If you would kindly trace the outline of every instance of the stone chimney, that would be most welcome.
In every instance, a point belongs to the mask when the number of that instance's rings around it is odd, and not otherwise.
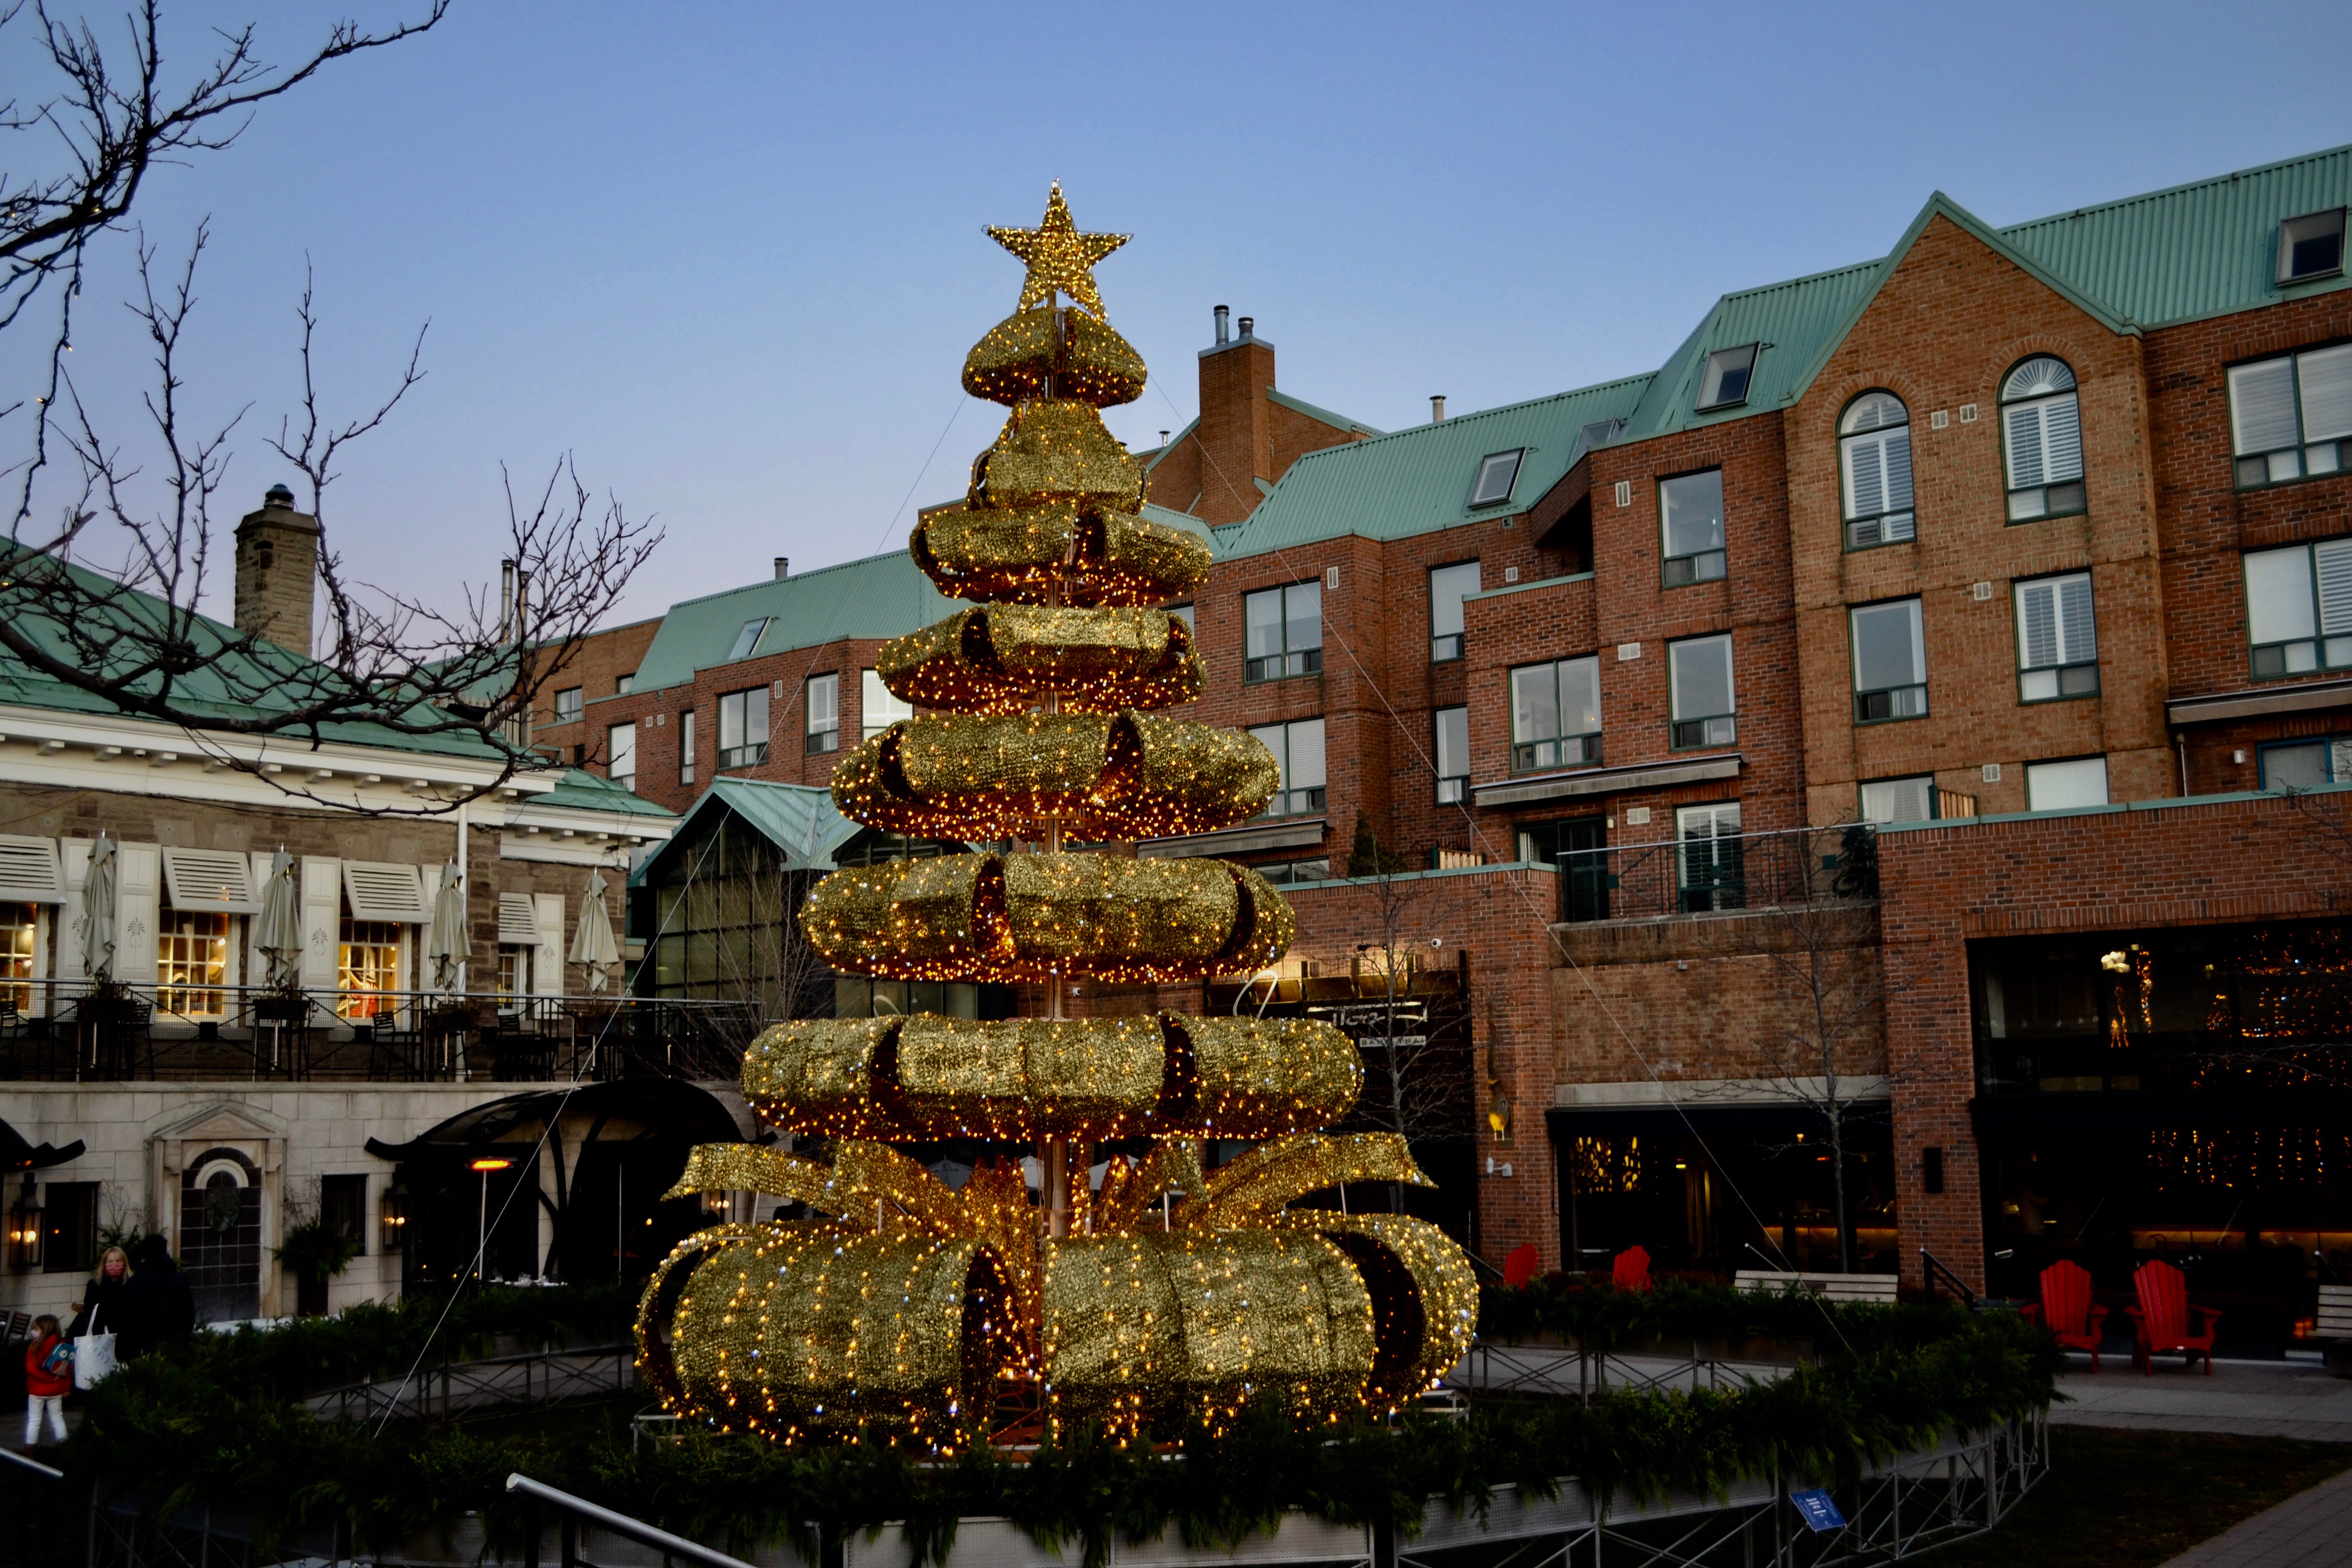
[[[1195,515],[1212,526],[1242,521],[1252,513],[1263,497],[1255,481],[1276,479],[1271,405],[1266,395],[1276,385],[1276,352],[1273,343],[1255,335],[1253,317],[1239,318],[1239,337],[1228,337],[1228,308],[1220,304],[1214,310],[1216,341],[1199,354],[1199,416],[1197,437],[1202,450],[1201,497]]]
[[[312,653],[313,610],[320,529],[314,517],[294,510],[294,495],[281,483],[268,489],[261,509],[243,517],[235,532],[235,625],[240,633],[256,636],[307,658]]]

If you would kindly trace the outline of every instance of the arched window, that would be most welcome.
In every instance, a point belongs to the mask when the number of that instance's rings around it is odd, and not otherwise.
[[[2010,373],[2001,389],[2001,409],[2008,489],[2008,520],[2012,523],[2081,513],[2086,510],[2079,412],[2074,374],[2064,363],[2052,356],[2038,356],[2023,362]]]
[[[1915,539],[1912,467],[1907,409],[1900,399],[1882,390],[1864,394],[1849,405],[1840,422],[1840,445],[1846,548],[1856,550]]]

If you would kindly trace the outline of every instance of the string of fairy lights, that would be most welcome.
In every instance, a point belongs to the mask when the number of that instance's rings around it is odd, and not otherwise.
[[[682,1244],[655,1276],[638,1327],[641,1362],[668,1408],[712,1426],[779,1438],[902,1442],[950,1453],[1001,1430],[1042,1438],[1079,1419],[1139,1437],[1271,1401],[1309,1423],[1397,1406],[1460,1359],[1475,1320],[1477,1283],[1457,1245],[1424,1221],[1291,1209],[1297,1198],[1356,1181],[1426,1184],[1399,1136],[1322,1134],[1355,1104],[1363,1068],[1349,1038],[1322,1021],[1065,1016],[1068,981],[1150,984],[1264,968],[1287,950],[1297,921],[1280,892],[1247,867],[1063,846],[1213,830],[1254,816],[1279,784],[1276,759],[1254,738],[1157,714],[1199,695],[1202,668],[1186,624],[1162,608],[1206,579],[1211,552],[1196,535],[1142,519],[1143,469],[1103,426],[1099,409],[1141,395],[1146,367],[1107,321],[1089,268],[1123,238],[1078,233],[1056,186],[1038,229],[990,231],[1029,266],[1019,304],[967,357],[965,389],[1011,407],[1003,433],[975,462],[965,509],[919,521],[909,552],[941,590],[977,605],[885,647],[877,671],[891,693],[930,712],[890,725],[839,764],[833,793],[844,815],[877,829],[1017,847],[839,870],[814,886],[799,914],[803,936],[834,970],[894,980],[1024,983],[1047,989],[1050,1016],[991,1023],[936,1017],[802,1020],[770,1030],[746,1056],[743,1089],[768,1125],[831,1141],[827,1161],[737,1144],[697,1150],[674,1194],[747,1191],[785,1198],[821,1218],[716,1226]],[[1035,1145],[1044,1182],[1035,1203],[1020,1163],[999,1154],[954,1190],[891,1144],[943,1138]],[[1203,1163],[1208,1140],[1268,1140],[1212,1172]],[[1097,1144],[1147,1139],[1140,1159],[1113,1152],[1090,1180]]]

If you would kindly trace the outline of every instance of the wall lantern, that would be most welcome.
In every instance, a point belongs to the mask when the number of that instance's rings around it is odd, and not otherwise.
[[[397,1255],[404,1247],[408,1219],[406,1209],[406,1194],[396,1190],[386,1190],[382,1198],[380,1215],[380,1249],[383,1254]]]
[[[9,1265],[15,1269],[38,1268],[42,1260],[42,1215],[37,1198],[36,1178],[27,1171],[17,1204],[9,1210],[7,1220],[7,1246]]]

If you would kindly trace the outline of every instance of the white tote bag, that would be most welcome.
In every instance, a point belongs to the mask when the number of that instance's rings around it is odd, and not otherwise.
[[[81,1389],[91,1388],[116,1368],[116,1336],[111,1332],[83,1334],[72,1341],[75,1387]]]

